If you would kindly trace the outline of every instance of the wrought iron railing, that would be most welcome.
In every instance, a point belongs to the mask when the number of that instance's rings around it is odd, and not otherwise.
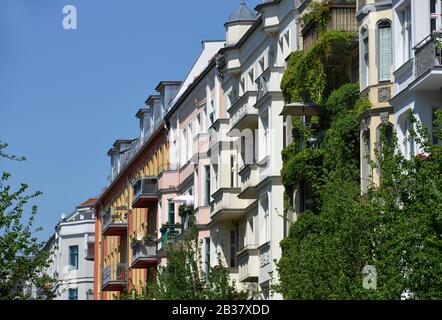
[[[116,263],[118,264],[113,264],[105,267],[103,268],[102,277],[102,282],[103,286],[104,286],[113,281],[116,281],[123,282],[127,280],[127,267],[128,267],[127,263]]]
[[[414,47],[415,53],[415,67],[416,77],[420,76],[429,70],[435,67],[442,67],[442,32],[434,32],[425,38]]]

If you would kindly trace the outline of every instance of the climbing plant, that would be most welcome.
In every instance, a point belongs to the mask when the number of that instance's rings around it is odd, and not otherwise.
[[[293,142],[282,151],[283,166],[281,173],[288,200],[287,205],[293,204],[292,194],[302,180],[312,184],[314,206],[300,214],[290,230],[288,237],[281,242],[282,255],[277,264],[279,283],[273,287],[287,299],[442,299],[442,147],[429,138],[429,130],[409,114],[410,120],[413,124],[410,135],[424,151],[408,160],[398,151],[397,138],[387,137],[385,124],[380,127],[380,138],[375,151],[376,159],[369,162],[373,169],[379,170],[381,177],[380,185],[371,185],[367,193],[361,196],[360,181],[360,139],[359,116],[371,106],[368,96],[360,96],[358,84],[349,83],[344,71],[346,63],[336,66],[333,61],[349,62],[352,35],[348,33],[324,31],[307,52],[296,52],[291,55],[281,86],[286,102],[312,101],[323,105],[325,112],[319,118],[293,117]],[[376,269],[376,282],[374,288],[363,288],[364,272],[367,265]],[[442,112],[436,112],[434,127],[435,141],[442,138],[439,127],[442,122]],[[321,143],[310,146],[304,142],[310,139],[318,128],[323,131]],[[319,19],[319,10],[311,10],[310,16],[304,18],[307,24]]]

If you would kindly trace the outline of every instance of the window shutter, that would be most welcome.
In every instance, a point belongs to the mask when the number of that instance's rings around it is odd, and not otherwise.
[[[378,81],[386,81],[390,80],[390,70],[392,62],[392,49],[391,28],[389,27],[385,27],[383,28],[379,28],[378,33],[379,40],[378,53],[379,60],[378,69]]]

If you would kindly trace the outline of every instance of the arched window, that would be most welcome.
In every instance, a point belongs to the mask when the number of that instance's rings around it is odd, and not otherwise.
[[[391,22],[387,20],[381,20],[377,25],[377,48],[378,70],[378,81],[381,82],[386,81],[390,81],[391,68],[392,62],[392,43]]]

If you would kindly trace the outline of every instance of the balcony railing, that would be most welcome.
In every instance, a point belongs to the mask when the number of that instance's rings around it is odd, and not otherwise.
[[[181,232],[183,227],[179,224],[166,224],[162,226],[160,230],[161,234],[161,238],[158,244],[158,251],[165,249],[168,245],[169,243],[173,243]]]
[[[134,269],[146,268],[149,266],[155,266],[157,262],[156,254],[157,252],[157,245],[156,241],[152,240],[147,240],[135,243],[132,247],[132,256],[133,258],[131,267]]]
[[[250,128],[257,127],[258,111],[253,107],[256,101],[257,95],[257,91],[247,91],[230,107],[228,111],[231,117],[231,125],[232,129],[237,129],[241,130],[244,128],[252,127]],[[256,123],[250,123],[246,120],[250,120]]]
[[[127,263],[118,263],[116,264],[110,265],[103,268],[102,275],[102,291],[122,291],[127,284]]]
[[[138,208],[145,208],[153,204],[155,204],[158,200],[157,194],[158,188],[158,180],[156,176],[152,176],[148,177],[145,177],[137,180],[133,186],[134,199],[131,207]]]
[[[123,210],[117,210],[114,208],[108,208],[102,216],[102,229],[103,235],[108,236],[119,236],[123,235],[127,233],[127,217],[126,212],[123,212]]]
[[[442,32],[434,32],[428,36],[415,46],[416,78],[421,76],[429,70],[434,68],[438,68],[442,67]]]

